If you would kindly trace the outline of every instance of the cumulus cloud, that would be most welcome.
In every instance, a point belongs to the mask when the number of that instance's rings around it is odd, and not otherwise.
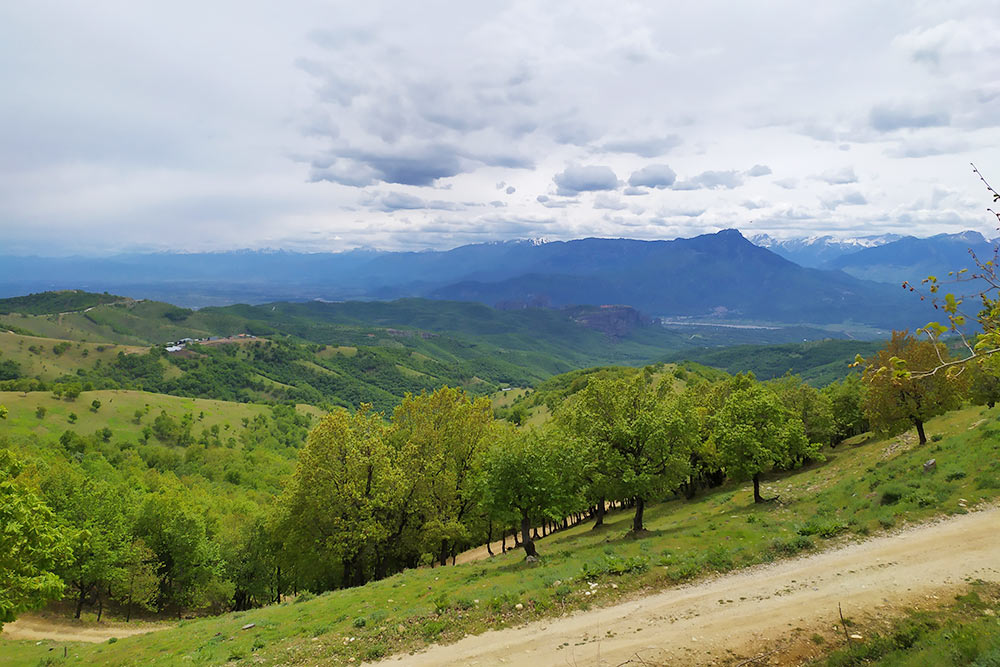
[[[855,183],[859,180],[854,171],[853,167],[849,166],[840,168],[828,170],[813,177],[832,185],[838,185]]]
[[[558,194],[570,196],[587,191],[615,190],[620,185],[616,175],[610,167],[597,165],[585,166],[574,165],[566,168],[563,172],[555,175],[553,179],[557,187]]]
[[[535,200],[543,206],[547,208],[565,208],[570,205],[578,202],[574,199],[555,199],[551,198],[546,195],[538,195]]]
[[[509,194],[513,194],[516,192],[516,188],[513,186],[508,186],[505,190],[506,194],[511,195]]]
[[[673,189],[680,190],[719,189],[733,189],[742,185],[744,181],[743,175],[740,172],[733,170],[727,171],[705,171],[689,179],[683,181],[679,181],[673,185]]]
[[[633,187],[667,188],[673,185],[676,180],[676,173],[668,166],[664,164],[650,164],[632,173],[628,181],[629,185]]]
[[[388,212],[399,210],[449,210],[454,211],[463,209],[462,204],[440,200],[426,200],[412,194],[399,192],[390,192],[376,199],[375,206],[381,210]]]
[[[872,128],[884,133],[902,129],[924,128],[946,126],[950,124],[950,115],[945,111],[939,110],[919,112],[908,106],[877,106],[872,108],[869,114],[869,122]]]
[[[594,201],[593,206],[595,209],[618,210],[622,210],[628,208],[628,204],[626,204],[616,197],[603,192],[596,195]]]
[[[841,206],[851,206],[866,205],[868,202],[867,198],[859,191],[854,190],[843,194],[837,197],[823,200],[823,206],[831,211]]]
[[[627,153],[649,158],[658,157],[667,153],[681,144],[682,140],[678,135],[673,134],[659,137],[620,139],[608,141],[601,145],[600,149],[605,152]]]
[[[927,139],[904,140],[885,150],[884,155],[894,158],[918,158],[941,155],[946,155],[968,151],[972,147],[967,141],[959,139],[947,139],[941,140]]]
[[[640,196],[649,194],[650,191],[644,188],[640,187],[629,186],[623,190],[623,194],[627,196]]]
[[[772,174],[771,168],[766,165],[760,164],[756,164],[745,172],[747,176],[752,177],[759,177]]]

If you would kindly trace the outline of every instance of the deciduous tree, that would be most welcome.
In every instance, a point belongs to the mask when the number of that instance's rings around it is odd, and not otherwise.
[[[894,331],[887,347],[880,351],[868,362],[863,378],[868,386],[863,409],[874,429],[882,433],[897,434],[916,426],[920,445],[927,442],[924,425],[928,419],[960,406],[963,381],[958,367],[950,367],[938,373],[924,372],[936,367],[942,360],[949,361],[948,352],[941,343],[915,339],[906,331]]]
[[[64,583],[54,571],[57,564],[70,556],[70,551],[64,535],[50,509],[35,494],[16,480],[21,466],[9,450],[0,450],[0,629],[4,623],[13,621],[20,612],[40,606],[61,596],[64,589]]]

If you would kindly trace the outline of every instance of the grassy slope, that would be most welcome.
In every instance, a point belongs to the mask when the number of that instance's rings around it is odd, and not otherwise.
[[[611,514],[606,529],[594,532],[587,523],[539,541],[540,564],[525,564],[520,552],[455,567],[409,571],[365,587],[328,593],[315,599],[205,619],[186,621],[170,630],[96,646],[71,645],[69,664],[166,665],[189,661],[198,664],[242,663],[337,664],[412,649],[430,641],[452,641],[466,634],[609,603],[669,586],[706,572],[724,571],[823,546],[827,536],[862,536],[912,520],[965,511],[957,501],[965,497],[970,505],[1000,497],[1000,462],[995,454],[1000,435],[1000,409],[967,408],[930,421],[928,434],[945,434],[941,440],[917,449],[911,437],[843,445],[831,451],[826,463],[765,479],[766,494],[781,494],[781,504],[754,506],[747,484],[725,487],[691,501],[672,500],[647,509],[648,535],[636,540],[624,537],[631,518],[628,512]],[[0,645],[0,663],[30,665],[47,656],[50,643],[6,642]],[[597,587],[592,595],[581,570],[585,565],[598,572],[631,563],[640,565],[630,574],[596,574]],[[933,475],[920,474],[921,463],[932,456],[941,463]],[[900,500],[885,504],[897,493]]]
[[[106,363],[113,360],[119,352],[132,353],[144,353],[148,348],[139,346],[95,343],[71,342],[70,347],[60,354],[56,354],[52,348],[67,341],[54,338],[45,338],[7,333],[0,333],[0,359],[14,360],[20,365],[21,375],[27,377],[37,377],[48,382],[64,375],[71,375],[80,367],[92,367],[99,359]]]
[[[903,618],[886,623],[881,627],[863,629],[863,639],[854,641],[851,646],[838,649],[813,664],[831,667],[844,667],[860,664],[875,664],[887,667],[957,667],[970,664],[974,667],[996,667],[1000,663],[1000,586],[994,583],[975,581],[970,584],[968,592],[958,595],[952,603],[943,609],[911,611]]]
[[[67,429],[84,434],[106,427],[111,429],[117,438],[134,441],[139,438],[143,427],[151,423],[162,409],[177,419],[185,413],[193,413],[199,430],[218,424],[221,428],[228,424],[231,428],[240,426],[242,417],[253,418],[258,414],[270,412],[266,405],[235,403],[215,400],[187,398],[127,390],[84,391],[74,402],[56,398],[49,392],[30,392],[26,395],[16,392],[0,392],[0,403],[8,407],[9,413],[6,423],[0,424],[0,429],[11,434],[34,433],[44,438],[51,436],[57,437]],[[149,410],[138,425],[134,420],[135,410],[145,410],[148,405]],[[102,401],[98,412],[91,411],[91,402],[96,399]],[[43,419],[36,417],[36,411],[42,405],[47,411]],[[74,425],[67,420],[70,413],[75,413],[78,418]],[[197,419],[201,413],[205,413],[203,419]],[[303,406],[302,411],[311,409]]]
[[[858,353],[867,358],[884,346],[884,341],[826,340],[776,345],[740,345],[723,348],[704,348],[675,352],[664,358],[668,361],[690,360],[734,374],[751,370],[759,379],[765,380],[783,376],[787,372],[801,375],[804,380],[815,386],[820,387],[843,378]]]

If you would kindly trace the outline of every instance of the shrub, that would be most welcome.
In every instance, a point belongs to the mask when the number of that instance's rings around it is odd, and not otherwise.
[[[356,617],[353,621],[353,627],[358,628],[364,628],[367,622],[366,618],[362,617]]]
[[[890,485],[883,489],[880,500],[880,505],[891,505],[900,501],[905,494],[905,489],[897,485]]]
[[[585,563],[581,568],[583,577],[587,579],[595,579],[603,575],[621,575],[636,572],[642,572],[648,570],[648,557],[638,556],[624,558],[614,555],[606,555],[601,559]]]
[[[810,536],[817,535],[824,538],[831,538],[848,527],[835,519],[831,519],[818,517],[813,517],[800,527],[797,532],[800,536]]]
[[[808,536],[800,535],[789,539],[775,538],[771,543],[770,550],[779,555],[794,555],[800,552],[814,547],[814,543]]]

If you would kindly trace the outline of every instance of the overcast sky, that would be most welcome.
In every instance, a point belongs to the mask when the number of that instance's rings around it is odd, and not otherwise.
[[[104,254],[127,250],[213,250],[271,248],[319,251],[367,247],[391,249],[448,248],[467,243],[518,238],[568,239],[589,236],[667,239],[737,227],[746,234],[851,236],[889,232],[924,235],[973,229],[997,236],[985,209],[991,202],[969,165],[972,161],[1000,188],[1000,23],[995,2],[920,1],[591,3],[491,2],[173,2],[12,0],[0,4],[0,254]]]

